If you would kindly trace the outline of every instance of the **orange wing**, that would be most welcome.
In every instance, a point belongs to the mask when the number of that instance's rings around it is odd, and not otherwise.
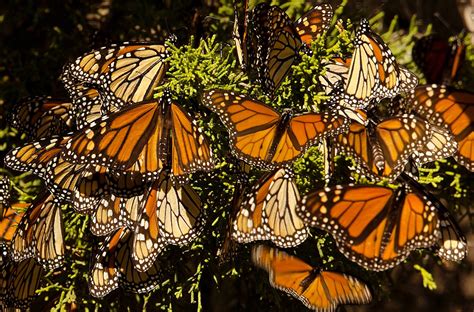
[[[5,209],[3,217],[0,221],[0,267],[6,262],[9,256],[10,250],[11,241],[17,228],[20,221],[24,214],[21,210],[25,210],[30,204],[20,204],[18,203]]]
[[[120,45],[113,45],[89,52],[80,57],[74,62],[66,65],[62,74],[61,78],[66,85],[71,86],[73,90],[75,84],[87,84],[100,86],[101,91],[104,95],[106,106],[120,108],[131,103],[137,103],[149,99],[152,95],[154,88],[161,83],[166,72],[167,66],[165,60],[168,54],[164,45],[152,43],[143,44],[141,43],[123,43]]]
[[[474,94],[466,91],[462,91],[440,85],[425,85],[415,89],[414,97],[412,105],[413,110],[437,125],[449,129],[458,144],[457,152],[454,156],[457,161],[471,171],[474,171]]]
[[[349,259],[368,269],[378,271],[386,270],[393,267],[406,258],[413,249],[431,247],[436,243],[439,234],[436,207],[422,197],[414,193],[407,193],[402,186],[395,194],[392,189],[378,186],[337,186],[332,188],[313,192],[303,198],[302,205],[298,207],[297,212],[302,217],[306,224],[326,230],[333,235],[341,252]]]
[[[18,130],[27,134],[28,138],[32,140],[44,138],[56,135],[60,135],[72,130],[74,115],[73,110],[73,106],[68,100],[62,99],[54,99],[48,96],[37,96],[27,98],[22,100],[14,106],[9,117],[11,125]]]
[[[346,100],[349,106],[357,108],[363,108],[368,106],[372,100],[395,97],[400,91],[407,92],[417,85],[418,80],[414,74],[398,65],[391,51],[381,38],[370,29],[369,23],[366,19],[362,19],[356,33],[355,48],[353,54],[347,82],[345,86]]]
[[[322,114],[312,113],[308,113],[300,115],[294,116],[289,123],[288,127],[281,137],[272,158],[272,162],[282,164],[288,163],[305,153],[308,148],[321,141],[323,138],[335,136],[347,130],[348,124],[348,120],[339,116],[332,116],[326,113]]]
[[[130,106],[119,112],[103,118],[93,123],[90,128],[70,139],[67,144],[62,156],[67,161],[80,164],[93,164],[120,170],[128,170],[154,176],[162,169],[166,160],[166,151],[168,136],[165,123],[165,109],[168,104],[163,98],[160,102],[153,100]]]
[[[46,167],[51,160],[60,153],[63,147],[69,139],[71,137],[53,137],[51,138],[46,138],[11,150],[5,157],[5,165],[14,170],[23,171],[29,171],[45,180],[49,173]]]
[[[369,289],[365,284],[353,277],[342,273],[334,272],[322,271],[309,265],[301,260],[284,252],[261,245],[252,249],[252,259],[255,264],[269,272],[271,285],[276,288],[285,291],[301,301],[304,305],[310,309],[318,311],[335,311],[338,305],[343,304],[362,304],[370,302],[372,298]]]
[[[191,173],[198,170],[208,171],[213,168],[213,164],[211,156],[211,151],[209,143],[207,139],[202,133],[194,121],[192,121],[188,113],[183,110],[179,105],[172,103],[171,108],[171,114],[173,126],[172,129],[172,172],[175,177],[181,178],[181,180]]]
[[[41,279],[45,273],[41,266],[33,259],[26,259],[19,263],[11,262],[7,263],[2,269],[0,273],[0,298],[4,307],[9,311],[9,308],[14,308],[22,310],[27,310],[31,308],[31,302],[36,295],[36,291],[40,285]]]
[[[60,156],[56,156],[46,165],[46,170],[49,174],[45,180],[47,186],[53,195],[62,201],[70,203],[77,212],[86,214],[90,214],[95,211],[100,200],[100,196],[104,193],[107,183],[106,179],[107,169],[98,165],[93,166],[82,164],[76,164],[66,161]]]
[[[295,26],[296,30],[300,37],[303,42],[309,45],[317,38],[317,36],[327,31],[330,25],[333,15],[333,11],[331,5],[327,4],[322,4],[316,6],[302,16],[296,21]]]
[[[234,153],[240,158],[252,164],[266,166],[268,155],[270,154],[272,145],[276,138],[278,125],[280,121],[280,114],[270,107],[258,101],[252,100],[242,95],[238,95],[232,92],[217,90],[212,90],[204,94],[203,99],[204,104],[214,112],[218,114],[221,120],[228,129]]]

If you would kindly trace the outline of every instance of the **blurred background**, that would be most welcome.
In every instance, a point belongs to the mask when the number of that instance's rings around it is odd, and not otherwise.
[[[0,7],[0,129],[6,129],[5,108],[16,103],[21,97],[46,94],[58,97],[67,95],[58,80],[63,65],[93,48],[117,42],[152,40],[161,42],[171,34],[175,34],[178,39],[177,45],[188,43],[190,36],[205,38],[217,33],[218,41],[232,44],[233,5],[231,0],[182,0],[148,1],[92,0],[84,1],[62,0],[2,0]],[[415,252],[412,257],[433,275],[437,288],[432,290],[424,287],[421,274],[411,263],[404,264],[387,273],[368,273],[369,278],[378,282],[373,303],[366,306],[342,307],[343,311],[474,311],[474,249],[472,227],[474,209],[471,202],[465,205],[460,216],[461,226],[469,241],[469,256],[461,264],[443,263],[424,252]],[[446,39],[473,30],[472,2],[467,0],[403,0],[397,1],[349,0],[342,17],[356,22],[362,17],[372,17],[382,12],[380,29],[387,29],[394,18],[398,17],[397,36],[390,42],[391,47],[409,31],[410,22],[416,17],[419,38],[427,31],[435,32]],[[288,296],[269,287],[265,273],[243,268],[238,274],[250,274],[242,278],[236,276],[230,277],[217,287],[211,283],[202,282],[202,303],[205,311],[278,310],[305,310],[301,304]],[[296,0],[292,1],[270,1],[287,9],[291,17],[299,16],[304,9],[313,6],[317,1]],[[0,157],[8,149],[22,142],[22,137],[10,131],[1,131],[0,136]],[[141,303],[136,305],[129,304],[127,308],[142,307],[143,297],[130,295],[120,298],[120,292],[115,292],[104,300],[114,302],[129,301]],[[262,290],[256,291],[249,283],[264,284],[263,289],[273,298],[280,298],[276,303],[261,298]],[[195,310],[195,307],[177,302],[172,309],[182,311]],[[404,60],[410,62],[410,51],[399,51],[405,53]],[[341,1],[328,1],[336,9]],[[467,80],[473,85],[474,77],[462,77]],[[262,1],[250,1],[251,7]],[[230,265],[240,266],[237,260]],[[122,310],[117,304],[113,310]],[[468,192],[473,193],[472,183]]]

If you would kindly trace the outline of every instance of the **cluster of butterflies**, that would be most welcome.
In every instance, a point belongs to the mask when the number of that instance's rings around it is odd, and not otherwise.
[[[277,247],[294,247],[307,240],[310,226],[332,234],[340,251],[350,260],[369,270],[381,271],[393,268],[417,248],[433,248],[442,259],[461,261],[466,255],[467,244],[454,219],[438,200],[416,181],[412,172],[417,165],[452,156],[469,170],[473,172],[474,146],[473,142],[474,94],[441,85],[417,86],[418,80],[410,71],[398,64],[388,47],[363,18],[355,33],[352,57],[340,56],[324,64],[325,69],[319,79],[322,89],[331,96],[319,113],[307,112],[296,114],[289,110],[280,113],[269,105],[245,95],[218,89],[203,91],[202,104],[219,117],[230,137],[229,147],[236,159],[269,172],[252,186],[242,188],[232,221],[231,237],[241,243],[270,239]],[[166,45],[144,42],[108,46],[87,53],[65,66],[61,78],[71,99],[36,97],[18,103],[11,113],[11,124],[33,141],[8,153],[4,163],[13,170],[32,172],[44,181],[47,189],[31,204],[8,204],[8,196],[1,197],[0,245],[2,249],[0,285],[0,301],[4,306],[27,307],[45,271],[61,267],[66,256],[62,204],[90,217],[90,232],[103,239],[90,265],[89,286],[92,296],[102,297],[118,287],[138,293],[148,292],[157,286],[161,270],[159,255],[168,245],[187,246],[201,234],[205,220],[202,201],[190,185],[190,173],[213,170],[215,162],[208,139],[194,118],[167,91],[157,99],[152,99],[154,89],[165,81],[168,52]],[[294,23],[279,7],[259,3],[239,25],[237,9],[234,36],[242,68],[252,73],[268,94],[272,94],[290,73],[300,54],[309,51],[312,41],[326,33],[334,14],[329,4],[317,5]],[[334,311],[339,304],[367,303],[372,299],[368,286],[355,277],[313,266],[280,250],[260,245],[252,249],[253,263],[269,271],[271,285],[298,298],[309,308],[319,311]],[[375,181],[398,182],[398,189],[374,185],[341,185],[329,187],[300,196],[290,165],[311,147],[322,142],[328,147],[328,156],[339,150],[355,160],[359,173]],[[382,99],[391,99],[388,109],[380,110]],[[9,183],[5,182],[0,186],[6,195]]]

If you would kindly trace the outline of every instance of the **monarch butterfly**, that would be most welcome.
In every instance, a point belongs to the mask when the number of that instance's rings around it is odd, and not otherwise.
[[[440,256],[444,255],[454,242],[445,241],[440,232],[440,220],[446,220],[444,212],[439,210],[439,205],[418,190],[404,184],[396,190],[385,187],[373,185],[355,185],[337,186],[315,191],[303,197],[301,204],[297,208],[297,212],[307,225],[325,230],[333,236],[341,252],[349,259],[370,270],[379,271],[390,269],[408,257],[411,251],[418,248],[428,248],[439,244],[440,239],[445,246]]]
[[[254,67],[256,68],[259,81],[268,93],[273,93],[279,86],[295,61],[299,51],[303,44],[310,44],[318,36],[326,31],[329,27],[333,15],[332,8],[329,4],[324,4],[318,5],[306,13],[294,23],[290,19],[283,10],[276,6],[269,6],[266,2],[256,6],[252,12],[251,25],[253,32],[253,38],[250,39],[256,54]]]
[[[18,227],[12,240],[12,259],[17,262],[33,257],[46,269],[54,269],[62,265],[64,258],[64,238],[62,216],[61,208],[59,202],[51,195],[46,193],[38,198],[31,206],[24,215],[18,225]]]
[[[210,147],[207,139],[190,117],[179,105],[170,101],[167,95],[159,101],[151,100],[130,106],[119,112],[103,118],[95,122],[83,132],[70,139],[62,155],[64,160],[80,164],[90,164],[103,166],[111,169],[132,172],[138,172],[155,180],[164,166],[168,164],[170,154],[172,174],[179,180],[185,180],[189,174],[198,170],[208,171],[213,167]]]
[[[348,155],[355,159],[359,167],[359,172],[368,177],[375,180],[386,178],[392,181],[397,177],[404,168],[409,158],[416,152],[418,158],[425,158],[423,152],[429,144],[432,137],[432,131],[429,123],[423,119],[410,115],[405,115],[389,118],[377,124],[370,123],[367,127],[355,121],[351,123],[348,134],[339,134],[336,140],[336,147],[342,150]]]
[[[6,176],[1,176],[0,179],[0,220],[2,220],[4,216],[4,213],[9,206],[10,198],[10,181],[8,177]]]
[[[203,217],[201,200],[194,190],[188,185],[174,185],[167,174],[163,172],[157,181],[153,183],[145,197],[144,202],[141,206],[143,210],[134,230],[132,257],[136,269],[143,272],[149,269],[155,261],[156,257],[166,245],[170,244],[182,246],[186,245],[197,237],[202,230],[201,226]]]
[[[438,126],[446,128],[450,131],[458,145],[457,150],[454,156],[457,162],[464,166],[470,171],[474,171],[474,94],[466,91],[457,90],[443,85],[424,85],[416,88],[411,100],[411,106],[413,111]]]
[[[65,84],[87,84],[99,86],[103,96],[106,107],[110,107],[121,108],[129,103],[138,103],[151,97],[153,93],[154,88],[162,82],[167,69],[167,64],[164,60],[169,56],[165,46],[154,43],[125,42],[119,45],[114,45],[91,51],[78,58],[73,62],[65,66],[61,78]]]
[[[425,36],[416,41],[412,51],[413,59],[418,68],[420,68],[424,75],[428,83],[450,83],[456,76],[464,60],[466,46],[462,43],[462,39],[459,38],[455,41],[450,43],[449,41],[433,34],[431,35]]]
[[[49,96],[36,96],[26,98],[22,100],[13,107],[10,113],[9,118],[11,126],[26,134],[28,138],[33,140],[62,134],[72,129],[74,122],[74,117],[72,111],[72,105],[68,100],[60,99],[55,99]]]
[[[49,171],[46,167],[48,163],[57,155],[61,152],[61,150],[70,137],[68,136],[62,137],[58,136],[54,136],[50,138],[44,138],[32,143],[27,144],[21,147],[16,148],[10,151],[6,156],[4,160],[5,165],[14,170],[23,171],[30,171],[44,180],[49,173]]]
[[[96,255],[91,267],[89,278],[89,287],[91,294],[95,297],[101,298],[120,286],[127,290],[138,293],[146,293],[158,286],[158,281],[161,266],[159,261],[155,261],[150,268],[143,272],[137,271],[132,264],[131,255],[131,251],[133,247],[132,240],[132,232],[126,228],[121,228],[112,235],[106,238]]]
[[[418,80],[415,75],[406,69],[398,65],[391,51],[381,38],[370,29],[369,23],[366,19],[362,19],[356,33],[356,38],[354,44],[355,48],[352,57],[345,89],[346,97],[345,95],[346,104],[354,108],[363,108],[368,106],[372,100],[395,97],[400,92],[408,92],[417,86]]]
[[[30,308],[30,304],[36,294],[36,290],[39,288],[41,279],[44,273],[42,266],[37,264],[34,259],[27,259],[18,263],[10,262],[5,265],[0,272],[0,307],[9,308],[14,308],[22,310],[27,310]]]
[[[295,211],[297,202],[301,199],[295,182],[293,173],[287,169],[277,169],[272,172],[265,175],[257,182],[250,192],[246,194],[243,201],[240,205],[240,209],[233,224],[233,230],[232,237],[239,242],[244,243],[259,240],[264,240],[271,239],[278,247],[293,247],[302,243],[308,236],[307,230],[301,219],[296,215]]]
[[[334,136],[347,130],[348,121],[344,118],[326,113],[321,114],[315,113],[308,113],[292,116],[292,112],[286,111],[282,114],[261,102],[236,93],[219,90],[213,90],[203,93],[203,103],[219,116],[229,132],[231,139],[232,151],[239,158],[253,165],[272,169],[292,163],[296,159],[304,154],[307,149],[318,142],[323,138],[329,136]]]
[[[364,304],[368,303],[372,300],[372,296],[367,285],[352,276],[337,272],[325,271],[310,265],[298,258],[277,249],[260,245],[252,248],[252,261],[258,266],[269,272],[269,279],[272,286],[289,294],[301,301],[307,308],[317,311],[335,311],[338,305],[345,304]]]

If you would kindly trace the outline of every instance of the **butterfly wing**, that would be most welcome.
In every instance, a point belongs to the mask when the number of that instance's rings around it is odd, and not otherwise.
[[[456,75],[464,58],[465,50],[465,45],[458,41],[450,44],[447,40],[434,35],[429,35],[423,37],[416,41],[412,51],[413,59],[418,68],[420,68],[424,75],[428,83],[446,83],[452,81]]]
[[[425,148],[429,143],[432,137],[432,131],[428,122],[413,115],[404,115],[387,119],[378,124],[376,128],[376,135],[377,141],[381,148],[383,153],[383,157],[385,161],[384,169],[381,175],[393,179],[398,176],[405,166],[409,158],[413,155],[414,151]]]
[[[271,285],[276,288],[285,291],[301,301],[304,305],[310,309],[318,311],[334,311],[339,304],[361,304],[370,302],[372,298],[369,289],[365,284],[353,277],[342,273],[321,271],[315,269],[301,260],[282,251],[264,246],[257,246],[252,249],[252,259],[255,264],[269,272]]]
[[[64,258],[64,234],[61,209],[59,204],[55,198],[51,195],[46,194],[34,202],[20,222],[12,240],[12,259],[17,262],[33,257],[46,269],[54,269],[62,265]]]
[[[88,285],[91,295],[98,298],[102,298],[119,286],[119,271],[115,264],[116,251],[120,242],[124,235],[125,230],[122,228],[117,231],[105,239],[95,255],[90,268]]]
[[[127,291],[135,293],[148,293],[158,286],[158,280],[162,270],[162,266],[159,260],[155,260],[155,261],[150,268],[143,272],[136,270],[131,257],[131,251],[133,247],[133,234],[130,230],[126,229],[124,231],[123,238],[121,239],[116,251],[115,260],[116,265],[119,271],[119,279],[120,287]]]
[[[262,103],[234,93],[220,90],[213,90],[205,93],[203,97],[203,103],[214,112],[217,113],[229,132],[233,152],[237,157],[254,165],[267,166],[267,158],[277,133],[277,127],[280,120],[280,114],[270,107]]]
[[[434,207],[437,213],[437,217],[439,220],[439,228],[440,234],[436,243],[436,253],[443,259],[451,261],[459,262],[465,258],[467,254],[467,242],[465,237],[454,218],[440,201],[430,193],[420,184],[409,177],[404,175],[403,177],[411,187],[414,193],[416,193],[418,197],[422,197]]]
[[[404,168],[409,158],[415,153],[424,149],[429,143],[432,137],[431,127],[426,121],[412,115],[404,115],[390,118],[379,123],[375,128],[373,137],[364,125],[354,121],[350,124],[349,133],[338,135],[336,145],[343,150],[350,156],[354,157],[359,167],[359,171],[364,175],[376,180],[383,178],[387,178],[392,181],[397,177]]]
[[[276,6],[269,6],[266,2],[256,6],[253,11],[251,21],[254,38],[252,42],[253,48],[256,52],[255,60],[253,65],[257,72],[258,80],[266,91],[271,94],[277,89],[290,69],[297,56],[302,43],[300,38],[287,14]]]
[[[88,127],[96,120],[100,119],[103,115],[103,113],[107,113],[112,110],[107,107],[103,106],[103,102],[102,97],[98,89],[87,86],[83,84],[79,84],[74,86],[73,90],[70,94],[72,101],[75,113],[76,126],[78,130],[81,130]]]
[[[0,300],[2,300],[6,307],[13,307],[17,309],[24,310],[31,308],[30,304],[36,295],[36,290],[39,288],[41,279],[44,275],[44,271],[41,265],[37,264],[34,259],[26,259],[19,263],[9,262],[2,272],[5,276],[0,276],[0,287],[5,289],[0,289]]]
[[[298,19],[295,24],[295,28],[301,39],[304,43],[309,45],[321,34],[327,31],[330,25],[333,15],[333,11],[331,5],[326,3],[324,4],[318,5],[313,8]]]
[[[154,88],[163,80],[167,67],[165,60],[168,54],[164,45],[149,43],[145,44],[141,43],[124,43],[120,45],[113,45],[89,52],[78,58],[73,62],[66,65],[60,78],[66,85],[87,84],[100,86],[107,106],[118,108],[122,107],[129,103],[138,103],[151,97]]]
[[[35,142],[27,144],[21,147],[18,147],[10,151],[5,157],[4,164],[14,170],[23,171],[29,171],[43,179],[45,179],[49,173],[46,167],[49,162],[57,155],[61,152],[62,148],[70,137],[53,137],[51,138],[45,138]]]
[[[65,160],[73,163],[98,165],[114,169],[135,171],[154,176],[161,170],[166,159],[167,135],[165,124],[165,115],[163,110],[166,105],[163,101],[158,102],[153,100],[130,106],[119,112],[103,118],[92,124],[91,127],[71,138],[68,142],[62,155]]]
[[[119,53],[119,54],[108,66],[108,70],[103,73],[103,77],[102,84],[106,94],[104,98],[112,106],[120,108],[129,103],[137,103],[150,98],[153,94],[154,90],[162,81],[167,69],[167,64],[165,60],[168,56],[165,45],[142,45],[131,45]]]
[[[411,157],[417,164],[419,166],[426,163],[435,161],[441,159],[447,158],[454,155],[457,151],[458,145],[453,135],[448,131],[450,130],[444,128],[432,125],[431,128],[432,136],[429,142],[419,150],[415,151]]]
[[[200,170],[208,171],[212,169],[213,165],[210,146],[208,140],[198,127],[195,121],[192,121],[188,113],[178,105],[174,103],[171,106],[171,113],[173,125],[172,130],[172,174],[182,180],[185,180],[185,176],[195,171]]]
[[[74,122],[73,107],[69,101],[62,99],[54,99],[48,96],[36,96],[23,99],[13,107],[9,115],[10,124],[21,132],[27,133],[28,138],[32,140],[49,137],[55,135],[60,135],[71,130]]]
[[[318,80],[323,87],[326,94],[330,94],[339,82],[342,82],[343,86],[347,84],[349,70],[352,60],[351,58],[344,59],[340,58],[335,58],[329,61],[322,60],[323,71],[321,75],[318,76]]]
[[[2,219],[0,219],[0,269],[7,262],[10,256],[10,251],[11,241],[25,212],[19,210],[8,207],[5,211]],[[17,207],[26,209],[29,206],[26,204],[19,204],[15,204],[15,208]]]
[[[397,95],[401,91],[409,91],[410,86],[416,86],[417,82],[416,76],[405,69],[401,70],[388,46],[384,43],[382,39],[370,29],[369,22],[363,18],[356,32],[355,49],[353,53],[351,65],[349,69],[348,80],[345,88],[347,104],[355,108],[363,108],[368,106],[373,99],[391,98]]]
[[[439,248],[437,251],[438,256],[446,260],[452,261],[459,262],[465,258],[467,254],[468,247],[466,239],[454,218],[452,217],[446,209],[438,209],[439,213],[440,225],[440,230],[441,234],[439,242],[438,241]]]
[[[126,228],[120,228],[112,235],[106,238],[95,257],[89,276],[89,287],[91,294],[95,297],[101,298],[120,286],[127,290],[140,293],[150,291],[156,287],[160,267],[159,262],[155,262],[151,268],[145,272],[136,271],[133,266],[131,258],[132,239],[133,235],[131,231]]]
[[[7,210],[9,206],[11,194],[10,191],[10,179],[6,176],[0,176],[0,220],[4,219],[4,214]]]
[[[100,200],[100,196],[105,192],[106,186],[106,168],[99,166],[92,166],[81,164],[76,164],[66,161],[60,156],[55,156],[47,165],[47,170],[50,174],[47,177],[45,182],[51,192],[60,200],[71,204],[78,213],[90,214],[95,211]]]

